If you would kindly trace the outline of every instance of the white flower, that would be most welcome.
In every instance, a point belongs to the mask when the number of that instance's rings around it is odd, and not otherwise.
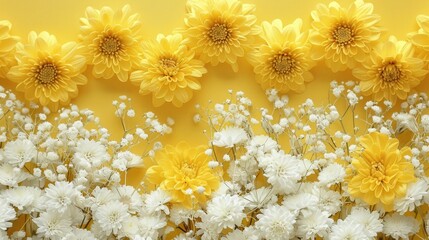
[[[219,132],[215,132],[214,134],[213,145],[220,147],[230,148],[234,146],[235,145],[240,144],[248,140],[248,138],[247,134],[242,128],[234,127],[228,127]]]
[[[160,215],[156,215],[152,216],[144,216],[140,219],[140,223],[139,228],[141,237],[145,239],[158,239],[159,231],[167,225],[166,219]]]
[[[73,157],[73,162],[77,167],[82,168],[88,170],[93,167],[99,167],[103,163],[110,159],[110,155],[107,151],[106,147],[99,142],[92,140],[84,139],[80,139],[77,143]]]
[[[121,202],[127,205],[129,209],[128,209],[130,213],[134,213],[140,211],[143,205],[143,201],[141,196],[137,190],[134,187],[125,185],[122,185],[113,189],[112,190],[115,195],[116,195],[116,199],[117,199]]]
[[[137,167],[142,167],[144,166],[143,161],[141,157],[128,151],[123,151],[125,152],[119,152],[115,157],[112,162],[112,167],[113,167],[120,170],[121,171],[125,171],[130,168]]]
[[[246,240],[248,239],[248,235],[247,237],[241,230],[235,230],[231,232],[225,236],[220,239],[222,240]]]
[[[277,201],[277,196],[274,194],[273,189],[264,187],[260,187],[262,188],[255,189],[251,191],[242,198],[246,201],[246,207],[251,209],[258,208],[262,208],[266,206],[266,205],[273,204]]]
[[[64,213],[70,205],[76,202],[77,198],[81,195],[81,192],[77,189],[75,187],[72,183],[63,181],[61,182],[55,182],[55,184],[49,184],[45,191],[46,205],[51,209],[55,209],[60,213]]]
[[[135,216],[132,216],[125,219],[122,225],[122,228],[117,238],[120,239],[127,237],[128,238],[132,239],[139,233],[140,229],[140,222],[139,218]]]
[[[333,220],[330,217],[330,213],[318,209],[310,210],[303,210],[298,217],[296,224],[297,228],[296,235],[299,237],[306,239],[314,239],[317,235],[320,237],[325,237],[327,234],[331,225],[333,224]]]
[[[395,213],[392,215],[385,216],[384,219],[383,233],[397,240],[401,238],[402,239],[407,239],[412,235],[418,232],[419,230],[419,223],[415,218],[397,214],[399,213]]]
[[[279,144],[268,136],[264,135],[257,135],[259,136],[254,136],[246,147],[247,150],[249,155],[262,156],[265,154],[269,153],[273,150],[277,149]]]
[[[16,217],[16,213],[14,209],[5,201],[1,199],[0,200],[0,230],[6,230],[12,226],[12,224],[10,221],[14,220]]]
[[[21,170],[20,168],[15,168],[11,165],[7,164],[4,164],[0,166],[0,184],[3,185],[11,187],[15,187],[16,186],[21,182],[31,177],[31,174]]]
[[[91,207],[92,211],[94,211],[100,206],[106,204],[110,201],[119,200],[117,195],[113,194],[113,193],[110,189],[106,188],[100,188],[98,185],[92,192],[92,197],[89,197],[89,207]]]
[[[317,207],[324,211],[328,212],[330,215],[334,215],[336,213],[341,210],[341,194],[335,191],[331,190],[321,187],[314,186],[312,191],[311,194],[318,198]]]
[[[42,234],[45,238],[52,239],[61,239],[65,235],[71,231],[71,227],[72,221],[67,214],[61,214],[56,211],[52,210],[48,210],[47,212],[42,212],[38,218],[34,218],[33,221],[38,227],[37,232],[38,234]]]
[[[343,181],[346,174],[344,167],[339,164],[335,163],[330,164],[321,170],[318,176],[319,183],[322,185],[329,187],[334,184],[339,183]]]
[[[145,195],[144,203],[145,207],[150,214],[163,211],[166,215],[170,214],[170,212],[169,207],[165,205],[171,200],[171,197],[164,191],[158,188],[157,190],[153,191],[149,194]]]
[[[380,214],[376,211],[372,211],[372,212],[368,209],[360,207],[356,207],[352,209],[351,214],[347,216],[346,220],[350,220],[357,223],[362,225],[365,229],[368,237],[373,238],[377,236],[377,233],[381,232],[383,228],[382,220],[380,218]]]
[[[221,195],[213,198],[207,205],[207,215],[208,219],[219,227],[219,231],[225,228],[229,228],[233,229],[236,225],[240,226],[243,219],[247,215],[243,213],[245,206],[245,202],[239,196],[235,195]]]
[[[16,167],[23,168],[25,164],[26,163],[32,161],[37,155],[37,150],[35,146],[30,140],[26,139],[16,139],[18,140],[7,142],[4,148],[4,153],[3,151],[4,158],[3,160],[4,162]]]
[[[394,205],[394,209],[401,214],[403,214],[408,211],[414,211],[415,207],[422,205],[424,198],[428,196],[429,187],[427,182],[423,179],[420,179],[416,182],[414,182],[409,185],[408,186],[406,194],[403,198],[396,199]]]
[[[171,220],[174,224],[178,225],[183,222],[187,222],[189,218],[190,219],[193,219],[195,214],[196,214],[195,210],[186,208],[180,206],[176,206],[174,205],[170,210],[170,222]]]
[[[365,231],[364,226],[353,221],[348,220],[348,221],[343,220],[339,219],[336,225],[335,225],[331,228],[331,232],[329,238],[331,240],[346,240],[344,239],[351,240],[368,240],[373,239],[368,237],[365,233]]]
[[[94,220],[98,223],[105,234],[108,235],[112,233],[117,234],[122,227],[123,222],[130,216],[127,205],[126,205],[116,200],[108,202],[104,205],[99,206],[95,212],[94,216]]]
[[[19,186],[19,187],[7,189],[2,192],[2,197],[11,204],[15,207],[21,212],[25,213],[29,213],[33,211],[42,205],[41,201],[41,197],[43,193],[41,189],[33,187]]]
[[[302,209],[311,209],[316,207],[319,203],[319,201],[318,197],[310,193],[304,192],[299,192],[299,193],[291,195],[287,195],[283,200],[282,205],[286,207],[288,209],[293,212],[295,211],[299,211]]]
[[[259,220],[255,223],[255,227],[260,230],[263,237],[267,239],[291,239],[294,235],[294,226],[296,219],[295,214],[291,213],[286,207],[277,205],[273,205],[265,209],[261,210],[262,213],[257,215]]]
[[[93,234],[93,233],[85,229],[81,229],[79,228],[73,227],[71,232],[70,232],[64,236],[61,240],[97,240]]]

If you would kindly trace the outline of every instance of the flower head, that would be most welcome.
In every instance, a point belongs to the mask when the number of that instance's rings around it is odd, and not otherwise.
[[[203,74],[207,72],[202,61],[194,59],[194,51],[190,49],[186,43],[188,40],[183,38],[181,34],[178,33],[165,36],[160,33],[155,41],[147,42],[144,46],[144,51],[145,58],[140,66],[141,70],[136,71],[131,74],[130,80],[135,83],[140,84],[140,94],[147,94],[152,93],[153,104],[157,106],[161,105],[165,102],[171,102],[176,106],[180,107],[184,103],[188,102],[192,97],[194,90],[199,90],[201,86],[198,80]]]
[[[340,6],[335,0],[328,5],[322,4],[318,4],[316,10],[311,13],[313,20],[312,26],[313,30],[310,35],[310,41],[313,45],[312,53],[312,58],[318,60],[324,58],[327,65],[334,71],[339,71],[354,67],[356,63],[364,60],[371,51],[373,46],[379,38],[381,34],[381,28],[377,26],[381,18],[373,12],[373,5],[370,3],[365,3],[361,0],[357,0],[347,8]]]
[[[86,67],[86,59],[80,52],[82,46],[74,42],[68,42],[64,44],[59,44],[54,36],[46,32],[42,32],[38,34],[35,32],[30,32],[28,38],[27,44],[17,43],[17,57],[18,65],[12,67],[7,74],[8,78],[17,83],[17,90],[25,93],[25,97],[31,101],[37,100],[41,105],[55,108],[60,104],[64,105],[69,103],[71,98],[76,97],[78,92],[77,86],[86,84],[87,78],[82,74]]]
[[[409,237],[415,234],[419,231],[419,223],[415,218],[403,215],[399,215],[398,213],[394,213],[393,215],[386,216],[384,219],[383,233],[391,237],[396,240],[401,239],[409,239]]]
[[[363,148],[362,153],[357,153],[352,162],[354,170],[348,184],[348,190],[351,196],[362,199],[367,203],[371,205],[381,203],[387,211],[393,210],[393,204],[395,199],[399,197],[403,197],[406,193],[409,183],[415,181],[414,170],[413,166],[410,162],[406,160],[406,156],[411,156],[411,151],[408,146],[398,150],[399,141],[378,132],[375,132],[365,135],[360,138],[360,143]]]
[[[265,209],[261,210],[262,213],[257,215],[258,220],[255,225],[257,229],[259,229],[265,239],[291,239],[294,235],[294,224],[296,221],[296,215],[288,210],[285,206],[273,205]]]
[[[0,230],[6,230],[12,226],[12,224],[13,223],[9,222],[16,219],[16,213],[13,207],[8,204],[5,200],[1,199],[0,200]]]
[[[233,66],[234,71],[238,71],[237,57],[244,57],[245,50],[249,48],[250,40],[256,33],[253,29],[253,25],[256,21],[256,17],[253,13],[255,9],[254,5],[241,3],[239,0],[205,0],[201,1],[193,0],[189,0],[187,5],[188,11],[186,15],[184,35],[190,39],[190,46],[193,46],[199,58],[205,62],[210,62],[214,65],[225,62]]]
[[[12,25],[9,21],[5,20],[1,20],[0,23],[0,77],[1,77],[5,76],[10,67],[14,62],[13,54],[15,49],[15,47],[18,41],[18,37],[12,36],[11,37],[10,32]]]
[[[99,10],[89,7],[86,10],[86,14],[85,18],[81,18],[81,33],[80,37],[83,43],[87,46],[86,51],[89,64],[93,65],[92,72],[95,77],[108,79],[116,75],[119,80],[123,82],[128,80],[130,71],[140,64],[140,47],[141,38],[139,34],[141,26],[138,14],[131,14],[130,5],[125,5],[121,10],[115,11],[108,7],[104,7]]]
[[[429,56],[429,16],[423,15],[418,15],[416,18],[417,23],[419,27],[419,29],[417,32],[413,32],[408,35],[409,38],[413,45],[417,47],[419,50],[423,50],[423,52],[419,53],[427,60]]]
[[[35,159],[37,156],[37,149],[36,147],[30,140],[26,139],[18,139],[16,140],[7,142],[4,148],[3,157],[4,155],[4,162],[13,166],[16,167],[23,168],[26,163],[31,161]]]
[[[254,71],[257,76],[257,81],[261,84],[264,89],[274,88],[280,92],[286,92],[290,90],[297,92],[302,92],[305,88],[304,83],[312,80],[313,76],[309,71],[312,66],[312,61],[307,58],[310,48],[307,40],[309,35],[302,32],[302,19],[297,19],[291,24],[284,26],[280,19],[276,19],[271,23],[263,22],[261,26],[260,36],[264,40],[263,44],[253,50],[250,54],[250,60],[254,66]]]
[[[394,103],[397,98],[405,99],[413,87],[417,86],[428,72],[424,67],[424,63],[422,59],[418,59],[413,56],[414,50],[411,43],[403,41],[398,41],[392,35],[389,40],[376,46],[360,67],[353,70],[353,75],[360,80],[360,87],[364,94],[373,94],[375,100],[380,101],[384,99],[388,100]]]
[[[211,169],[207,163],[211,160],[204,152],[207,148],[203,146],[192,148],[187,143],[182,142],[175,146],[167,145],[165,148],[159,151],[155,159],[157,164],[148,169],[146,175],[151,183],[158,185],[164,190],[171,194],[172,198],[172,202],[176,202],[182,204],[186,207],[191,208],[194,203],[204,203],[211,193],[219,187],[219,180],[214,169]]]
[[[214,135],[213,145],[220,147],[224,147],[229,148],[233,147],[234,145],[243,143],[248,140],[248,137],[246,132],[242,128],[234,127],[228,127],[218,132],[215,132]]]

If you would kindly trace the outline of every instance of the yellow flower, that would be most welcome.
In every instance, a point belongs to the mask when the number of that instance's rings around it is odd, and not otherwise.
[[[9,67],[13,65],[15,62],[13,55],[15,48],[15,46],[18,41],[18,37],[12,36],[9,33],[10,30],[12,25],[9,21],[3,20],[1,21],[0,22],[0,77],[4,77],[9,69]]]
[[[414,170],[413,166],[410,162],[406,160],[406,156],[411,157],[411,150],[408,146],[398,150],[399,140],[392,138],[378,132],[374,132],[360,137],[360,143],[363,148],[362,152],[356,154],[351,162],[354,169],[348,185],[348,190],[351,196],[362,199],[370,205],[383,204],[385,211],[392,211],[394,200],[405,195],[409,183],[415,181]]]
[[[190,39],[190,46],[193,46],[199,58],[206,62],[211,62],[212,65],[225,62],[231,65],[234,71],[238,71],[237,58],[244,56],[246,50],[249,49],[252,36],[256,34],[252,25],[256,22],[256,17],[253,13],[256,6],[249,4],[244,4],[237,0],[189,0],[187,5],[188,13],[186,14],[184,36]]]
[[[353,68],[357,62],[363,61],[371,51],[372,46],[376,43],[380,36],[382,30],[378,25],[380,18],[378,15],[373,14],[373,5],[370,3],[365,3],[361,0],[357,0],[347,8],[342,7],[336,2],[331,2],[328,6],[324,4],[318,4],[316,10],[311,13],[313,21],[312,25],[313,29],[310,36],[310,41],[313,45],[311,52],[313,59],[318,60],[324,58],[326,63],[334,72],[344,70],[348,68]]]
[[[160,33],[155,41],[145,43],[143,52],[145,57],[140,67],[142,69],[131,73],[130,80],[135,83],[140,84],[140,94],[147,94],[152,93],[154,106],[159,106],[166,102],[171,102],[178,107],[187,102],[192,98],[193,90],[199,90],[201,86],[198,80],[203,74],[207,72],[202,61],[194,59],[194,52],[186,45],[187,39],[183,39],[181,34],[176,34],[165,36]]]
[[[373,94],[375,100],[378,101],[385,99],[395,103],[397,98],[404,99],[406,98],[411,89],[419,84],[428,71],[424,69],[424,64],[423,60],[413,57],[414,51],[411,43],[403,41],[397,41],[395,37],[390,37],[387,41],[376,46],[366,60],[366,61],[362,63],[362,66],[353,70],[353,75],[360,80],[360,87],[364,94],[368,95]]]
[[[154,184],[158,185],[164,190],[170,193],[174,202],[182,204],[186,207],[191,208],[198,203],[204,203],[211,194],[215,190],[219,187],[219,179],[214,169],[211,169],[208,165],[210,158],[203,152],[208,148],[204,146],[190,147],[186,142],[182,142],[175,146],[168,145],[158,152],[155,159],[157,164],[148,169],[146,175],[149,181]]]
[[[62,45],[58,43],[54,35],[44,32],[38,34],[35,32],[30,32],[28,38],[28,44],[18,43],[16,47],[18,64],[10,69],[7,75],[9,79],[18,83],[16,89],[25,93],[25,96],[29,101],[38,100],[42,106],[48,106],[54,109],[60,104],[68,104],[71,98],[76,97],[78,93],[78,85],[86,84],[87,78],[82,74],[86,67],[86,58],[80,52],[82,46],[74,42],[68,42]]]
[[[422,15],[416,16],[416,20],[419,26],[419,31],[408,34],[408,36],[410,40],[419,50],[424,50],[420,53],[425,60],[429,60],[429,16]]]
[[[116,75],[120,81],[125,82],[128,80],[130,71],[136,67],[141,61],[140,53],[141,47],[141,38],[139,34],[141,26],[138,14],[131,14],[129,5],[125,5],[122,9],[115,12],[109,7],[104,7],[99,10],[89,7],[86,10],[86,18],[81,18],[81,33],[80,38],[87,47],[86,51],[89,63],[93,65],[92,73],[95,77],[108,79]]]
[[[290,90],[297,92],[302,92],[306,89],[304,83],[313,79],[313,75],[308,70],[313,66],[312,61],[308,59],[309,49],[309,45],[307,41],[308,35],[301,32],[302,24],[302,20],[298,19],[292,24],[285,26],[278,18],[271,23],[262,22],[260,36],[265,42],[255,49],[250,54],[249,59],[254,66],[254,71],[257,75],[256,79],[265,89],[274,88],[279,91],[284,93]]]

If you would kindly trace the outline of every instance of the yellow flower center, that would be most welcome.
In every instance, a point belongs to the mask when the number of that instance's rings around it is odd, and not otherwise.
[[[188,177],[195,177],[197,174],[197,172],[194,165],[192,164],[184,163],[180,169],[183,174]]]
[[[277,74],[284,75],[290,74],[296,66],[296,61],[290,54],[286,53],[279,53],[281,54],[277,54],[272,61],[272,68]]]
[[[384,180],[386,176],[385,175],[385,168],[383,164],[379,162],[373,162],[371,166],[371,176],[377,179],[377,184],[379,184]]]
[[[57,66],[54,63],[50,62],[46,62],[41,64],[36,68],[36,78],[40,84],[46,85],[54,83],[57,80],[58,74]]]
[[[108,34],[110,35],[105,35],[101,40],[99,44],[99,50],[103,55],[110,56],[114,56],[118,55],[120,51],[121,51],[123,46],[121,41],[117,36]]]
[[[343,46],[350,45],[354,40],[354,32],[352,26],[351,26],[348,24],[339,24],[333,29],[332,33],[332,37],[335,43],[341,46]]]
[[[208,35],[210,40],[216,45],[222,45],[228,42],[231,37],[232,33],[231,29],[224,23],[214,23],[208,31]]]
[[[159,63],[161,70],[164,74],[166,76],[171,77],[175,76],[178,72],[179,71],[179,67],[176,59],[175,59],[171,57],[165,57],[160,59]]]
[[[395,82],[399,81],[402,77],[403,74],[401,70],[394,61],[389,61],[391,62],[387,62],[384,66],[379,69],[380,79],[381,77],[382,81],[388,83]]]

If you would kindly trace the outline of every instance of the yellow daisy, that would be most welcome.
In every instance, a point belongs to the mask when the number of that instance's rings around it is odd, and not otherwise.
[[[257,47],[250,53],[249,60],[254,66],[254,70],[257,80],[265,89],[274,88],[279,91],[284,93],[290,90],[297,92],[303,92],[305,88],[304,83],[313,79],[313,75],[308,71],[313,65],[312,61],[308,59],[309,49],[310,47],[307,41],[308,35],[302,32],[302,20],[298,19],[292,24],[285,26],[278,18],[271,23],[263,22],[259,34],[264,41],[264,43]]]
[[[148,169],[146,175],[150,182],[159,186],[164,190],[171,194],[173,201],[181,204],[186,207],[191,208],[197,204],[205,203],[207,199],[219,186],[219,179],[215,171],[208,166],[210,159],[204,152],[207,148],[206,146],[190,147],[186,142],[182,142],[175,146],[168,145],[157,153],[155,160],[156,164]]]
[[[86,10],[86,17],[81,19],[82,24],[80,28],[81,32],[80,38],[85,46],[87,46],[86,51],[88,58],[89,64],[93,65],[92,73],[95,77],[108,79],[116,75],[119,80],[123,82],[128,80],[130,71],[136,67],[141,61],[140,53],[141,49],[141,38],[139,34],[141,26],[138,14],[131,14],[129,5],[125,5],[122,9],[115,12],[109,7],[104,7],[99,10],[89,7]]]
[[[70,42],[60,45],[54,36],[44,31],[39,34],[35,32],[30,32],[28,38],[28,44],[18,43],[16,47],[18,64],[10,69],[7,75],[9,79],[18,83],[16,89],[25,93],[25,97],[31,101],[35,100],[39,101],[41,105],[51,107],[55,109],[59,103],[63,105],[69,103],[70,99],[77,96],[78,92],[77,86],[86,84],[87,78],[82,74],[86,67],[86,58],[80,53],[81,45],[74,42]]]
[[[193,46],[199,58],[206,62],[211,62],[212,65],[216,65],[219,63],[227,63],[231,65],[234,71],[238,71],[237,57],[244,57],[245,50],[249,48],[252,36],[256,34],[254,30],[253,26],[256,21],[256,17],[253,13],[256,6],[249,4],[244,4],[237,0],[188,0],[187,6],[188,10],[185,20],[185,25],[184,36],[190,39],[190,46]]]
[[[411,157],[412,153],[408,146],[398,150],[399,140],[392,138],[378,132],[374,132],[360,137],[360,143],[363,148],[362,152],[358,153],[351,162],[354,169],[348,184],[348,190],[351,196],[362,199],[370,205],[382,204],[385,210],[389,211],[393,210],[393,204],[395,199],[405,195],[409,183],[415,181],[414,168],[410,161],[408,161],[406,156]]]
[[[353,75],[360,80],[360,87],[364,94],[368,95],[372,94],[377,102],[385,98],[395,104],[397,98],[405,99],[412,88],[419,84],[428,71],[424,69],[424,63],[422,59],[413,57],[414,51],[412,44],[404,41],[398,41],[395,37],[390,37],[387,41],[376,46],[367,58],[362,64],[362,66],[353,70]]]
[[[421,52],[419,52],[419,56],[420,55],[427,60],[429,60],[429,16],[421,15],[420,15],[416,17],[417,24],[418,22],[419,30],[416,32],[410,33],[408,36],[413,45],[414,45],[420,50],[424,50]]]
[[[313,45],[311,52],[312,59],[318,60],[324,58],[326,63],[334,72],[344,70],[348,68],[353,68],[357,62],[363,61],[371,51],[372,47],[380,37],[382,29],[378,25],[380,17],[373,13],[373,5],[370,3],[365,3],[361,0],[357,0],[347,8],[341,7],[336,1],[332,2],[328,5],[318,3],[316,11],[312,11],[311,15],[313,20],[312,25],[313,29],[310,36],[310,41]]]
[[[181,34],[176,34],[165,36],[161,34],[157,36],[156,40],[145,43],[143,52],[145,57],[140,66],[141,70],[131,72],[130,80],[135,83],[140,84],[140,94],[147,94],[152,93],[154,106],[159,106],[166,102],[171,102],[178,107],[187,102],[192,98],[194,90],[199,90],[201,86],[198,80],[203,74],[207,72],[202,61],[194,59],[194,52],[186,45],[187,39],[183,39]]]
[[[12,36],[9,33],[12,25],[9,21],[3,20],[1,21],[0,22],[0,77],[4,77],[9,69],[9,67],[13,65],[15,62],[13,55],[15,48],[15,46],[18,41],[18,37]]]

